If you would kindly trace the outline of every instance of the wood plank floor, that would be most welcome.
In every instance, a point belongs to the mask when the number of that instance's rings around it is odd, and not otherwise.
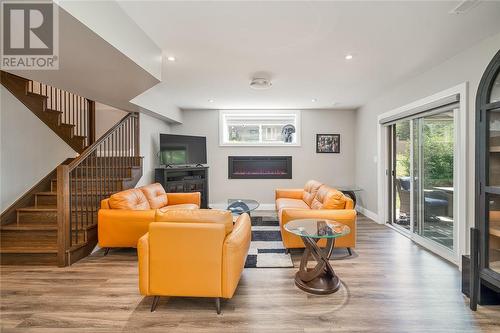
[[[223,302],[223,314],[217,316],[212,299],[180,298],[162,298],[156,313],[150,313],[151,298],[143,298],[137,291],[137,259],[134,250],[113,250],[104,258],[101,251],[67,268],[1,266],[1,327],[3,332],[241,332],[484,332],[500,332],[500,307],[480,307],[476,313],[469,310],[468,301],[460,292],[460,276],[458,269],[416,245],[390,228],[376,224],[361,215],[358,219],[358,246],[353,257],[347,257],[343,248],[336,251],[332,265],[345,284],[337,293],[326,296],[314,296],[306,294],[294,286],[293,279],[296,269],[245,269],[234,298]],[[300,259],[300,253],[293,253],[294,261]]]

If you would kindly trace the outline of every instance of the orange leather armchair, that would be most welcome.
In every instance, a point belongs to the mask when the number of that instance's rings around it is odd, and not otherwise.
[[[249,214],[240,214],[233,227],[233,221],[231,213],[227,211],[201,209],[199,210],[157,211],[156,222],[149,224],[149,232],[140,238],[138,242],[139,276],[139,287],[141,295],[154,296],[151,312],[155,310],[160,296],[212,297],[216,298],[217,313],[220,313],[220,298],[232,298],[238,283],[245,263],[251,240],[251,224]]]
[[[295,248],[305,248],[304,244],[301,238],[293,234],[286,231],[284,227],[289,221],[297,219],[328,219],[337,221],[350,227],[351,232],[347,235],[336,239],[335,243],[335,247],[346,247],[351,255],[351,248],[355,247],[356,243],[356,213],[352,199],[346,196],[341,192],[314,180],[309,180],[303,189],[276,189],[276,208],[278,212],[281,233],[284,245],[286,249]],[[326,246],[326,240],[322,239],[319,243],[320,246]]]
[[[98,240],[100,248],[106,248],[106,255],[111,247],[136,247],[138,239],[148,231],[149,224],[155,220],[156,210],[197,209],[200,207],[201,195],[199,192],[189,193],[166,193],[161,184],[157,183],[138,188],[131,189],[113,194],[110,198],[101,201],[101,208],[98,213]]]

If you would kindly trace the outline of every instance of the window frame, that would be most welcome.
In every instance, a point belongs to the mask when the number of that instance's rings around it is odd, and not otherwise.
[[[301,147],[301,110],[219,110],[219,146],[238,147]],[[293,115],[295,118],[295,127],[296,131],[295,134],[296,142],[292,143],[280,143],[273,141],[267,142],[262,139],[263,135],[262,131],[259,131],[259,142],[247,142],[249,143],[241,142],[229,142],[227,137],[226,120],[226,115],[249,115],[256,116],[260,115],[264,116],[275,115]],[[262,119],[263,122],[266,119]]]

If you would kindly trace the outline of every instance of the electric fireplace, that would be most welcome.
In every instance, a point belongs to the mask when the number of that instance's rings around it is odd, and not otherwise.
[[[292,156],[228,156],[228,179],[292,179]]]

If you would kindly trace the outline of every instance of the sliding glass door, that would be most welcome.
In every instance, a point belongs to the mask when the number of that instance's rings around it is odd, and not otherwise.
[[[395,123],[392,127],[391,135],[392,147],[392,174],[393,178],[392,205],[393,209],[392,216],[393,223],[397,226],[410,231],[410,227],[411,191],[411,172],[410,168],[411,164],[411,120],[403,120]]]
[[[389,128],[391,137],[389,150],[391,158],[391,220],[392,224],[415,239],[419,239],[430,246],[434,246],[451,251],[455,250],[456,227],[454,221],[454,212],[455,138],[455,110],[449,109],[441,112],[427,112],[411,118],[395,121]]]
[[[450,111],[419,118],[413,120],[414,134],[413,152],[414,170],[414,207],[415,215],[414,232],[419,235],[452,250],[454,239],[453,201],[454,187],[454,120],[453,111]]]

